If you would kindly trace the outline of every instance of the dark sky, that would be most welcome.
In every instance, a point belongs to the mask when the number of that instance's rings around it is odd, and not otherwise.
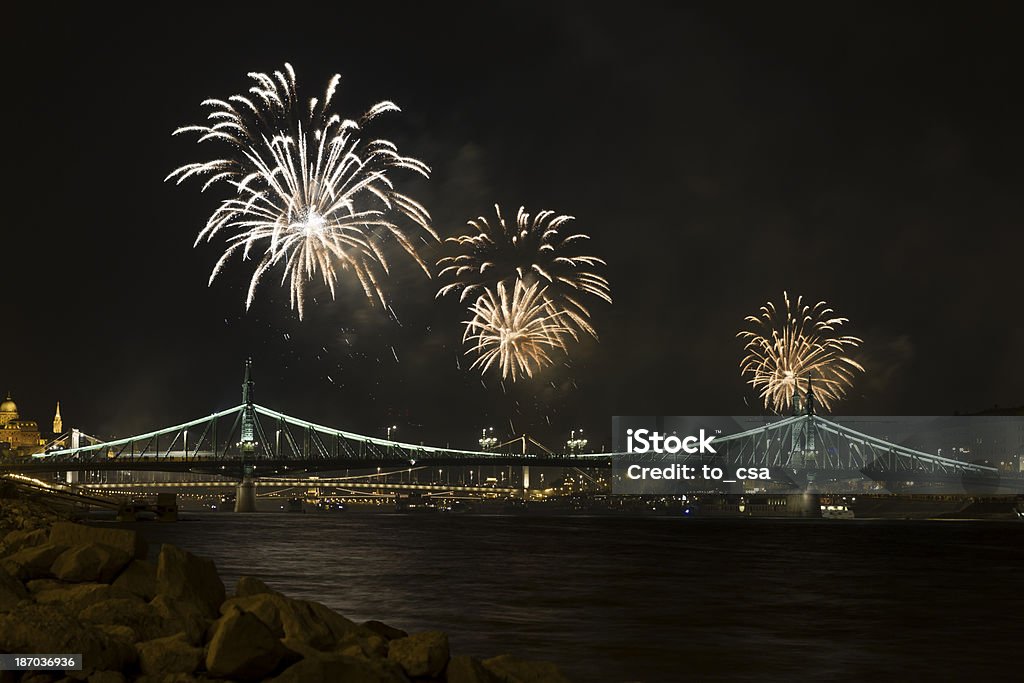
[[[1024,105],[1020,83],[1024,65],[1012,3],[892,13],[885,5],[699,5],[685,11],[654,3],[623,3],[605,12],[583,3],[508,3],[440,9],[440,3],[302,6],[290,2],[270,12],[249,7],[222,13],[177,8],[165,16],[128,16],[99,10],[12,17],[5,36],[6,206],[2,247],[3,297],[0,390],[11,389],[25,417],[48,423],[58,398],[67,424],[104,436],[175,423],[236,404],[243,360],[251,353],[256,363],[257,399],[271,408],[374,435],[393,423],[406,440],[469,446],[481,426],[530,431],[552,446],[578,425],[605,442],[613,414],[756,414],[759,404],[738,373],[741,319],[784,290],[830,301],[864,343],[859,357],[868,370],[837,414],[944,414],[1024,403],[1021,255],[1024,251]],[[600,338],[533,382],[512,387],[458,368],[463,310],[453,302],[434,302],[436,283],[411,270],[397,272],[389,285],[398,325],[347,287],[334,302],[321,294],[301,324],[288,305],[287,293],[268,280],[248,314],[243,303],[251,265],[236,261],[208,288],[220,244],[191,245],[220,195],[162,182],[170,170],[211,153],[170,131],[202,119],[201,100],[247,89],[246,72],[278,69],[285,60],[295,65],[302,96],[319,95],[332,73],[343,74],[335,108],[353,117],[380,99],[393,99],[404,112],[378,121],[375,131],[434,168],[429,183],[406,177],[399,187],[427,204],[443,237],[498,203],[571,213],[607,262],[615,305],[593,307]]]

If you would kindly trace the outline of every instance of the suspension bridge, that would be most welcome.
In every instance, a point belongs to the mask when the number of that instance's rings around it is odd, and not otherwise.
[[[540,449],[526,437],[486,450],[467,450],[412,444],[386,438],[371,437],[314,423],[254,403],[250,361],[246,362],[241,404],[189,422],[125,438],[103,441],[92,438],[71,448],[63,444],[39,454],[0,465],[0,470],[25,474],[148,470],[239,477],[251,483],[257,477],[294,476],[308,472],[401,467],[522,466],[522,488],[529,488],[529,466],[611,469],[615,453],[558,453]],[[785,417],[731,434],[716,436],[714,457],[692,456],[689,461],[753,467],[769,467],[783,475],[797,491],[816,481],[869,478],[892,490],[900,490],[910,481],[944,485],[985,482],[1016,492],[1024,492],[1024,478],[1004,474],[987,464],[947,457],[887,441],[818,415],[810,401],[804,414]],[[521,449],[507,449],[511,443],[521,444]]]

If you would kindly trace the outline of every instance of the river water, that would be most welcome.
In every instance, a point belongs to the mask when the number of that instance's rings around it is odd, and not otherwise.
[[[653,517],[558,517],[422,514],[250,514],[210,513],[173,524],[133,523],[152,544],[173,543],[214,560],[230,590],[238,576],[251,573],[292,597],[318,600],[354,620],[378,619],[410,631],[438,629],[449,633],[454,653],[488,656],[507,652],[557,662],[577,681],[965,679],[970,680],[1021,680],[1024,672],[1024,524],[988,522],[877,522],[805,520],[693,520]]]

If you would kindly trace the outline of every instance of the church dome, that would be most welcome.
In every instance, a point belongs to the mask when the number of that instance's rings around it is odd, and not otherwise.
[[[17,413],[17,406],[8,393],[7,399],[0,403],[0,413]]]

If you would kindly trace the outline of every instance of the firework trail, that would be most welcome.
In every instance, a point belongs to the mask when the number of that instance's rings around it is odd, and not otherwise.
[[[839,335],[837,331],[848,319],[834,316],[834,312],[823,300],[812,306],[804,303],[800,296],[793,303],[784,291],[784,308],[780,310],[770,301],[761,307],[759,314],[744,319],[756,328],[738,332],[738,338],[746,340],[745,349],[746,355],[740,363],[741,373],[758,392],[766,408],[782,413],[793,408],[793,398],[799,387],[798,382],[812,381],[815,400],[826,409],[843,397],[852,384],[855,373],[865,371],[862,366],[847,355],[848,350],[857,348],[862,342],[860,338]]]
[[[472,346],[467,354],[476,353],[477,357],[469,369],[478,369],[484,374],[497,363],[503,378],[519,379],[529,377],[553,362],[553,353],[566,350],[567,337],[577,338],[575,329],[562,323],[564,313],[554,310],[545,296],[546,292],[539,282],[528,284],[522,279],[516,279],[511,283],[503,281],[498,283],[495,289],[486,288],[469,309],[474,319],[465,322],[464,342],[470,342]]]
[[[276,267],[282,270],[281,284],[289,283],[291,304],[302,318],[307,285],[318,272],[334,297],[339,271],[352,270],[369,299],[377,298],[386,306],[382,279],[389,271],[388,251],[395,242],[430,276],[428,266],[417,253],[416,243],[438,238],[430,226],[430,216],[423,206],[395,189],[389,174],[401,168],[428,178],[430,169],[418,160],[400,155],[395,144],[381,138],[363,142],[364,128],[380,114],[401,110],[386,100],[371,107],[358,121],[343,119],[329,109],[341,76],[331,78],[322,101],[313,98],[306,105],[298,100],[294,69],[286,62],[284,72],[247,74],[255,83],[245,94],[202,102],[211,109],[205,124],[180,127],[173,134],[197,133],[199,143],[218,142],[229,146],[225,157],[183,165],[165,178],[178,184],[190,178],[203,179],[202,191],[223,184],[232,188],[232,196],[223,199],[197,237],[195,245],[225,232],[227,247],[211,273],[210,284],[233,255],[240,254],[243,260],[258,259],[248,290],[245,307],[250,307],[262,277]],[[412,228],[399,226],[404,217],[411,220]]]
[[[528,284],[539,283],[544,290],[544,297],[551,307],[563,317],[562,323],[596,337],[584,299],[592,296],[611,303],[610,287],[606,279],[594,270],[606,264],[601,258],[578,253],[579,242],[590,239],[588,235],[569,230],[566,225],[573,217],[546,210],[532,216],[520,206],[514,223],[506,223],[499,206],[495,205],[496,220],[479,217],[468,222],[470,233],[446,239],[456,253],[438,260],[439,278],[452,278],[452,282],[441,287],[437,297],[460,291],[460,301],[471,301],[483,291],[500,283],[509,284],[521,280]]]

